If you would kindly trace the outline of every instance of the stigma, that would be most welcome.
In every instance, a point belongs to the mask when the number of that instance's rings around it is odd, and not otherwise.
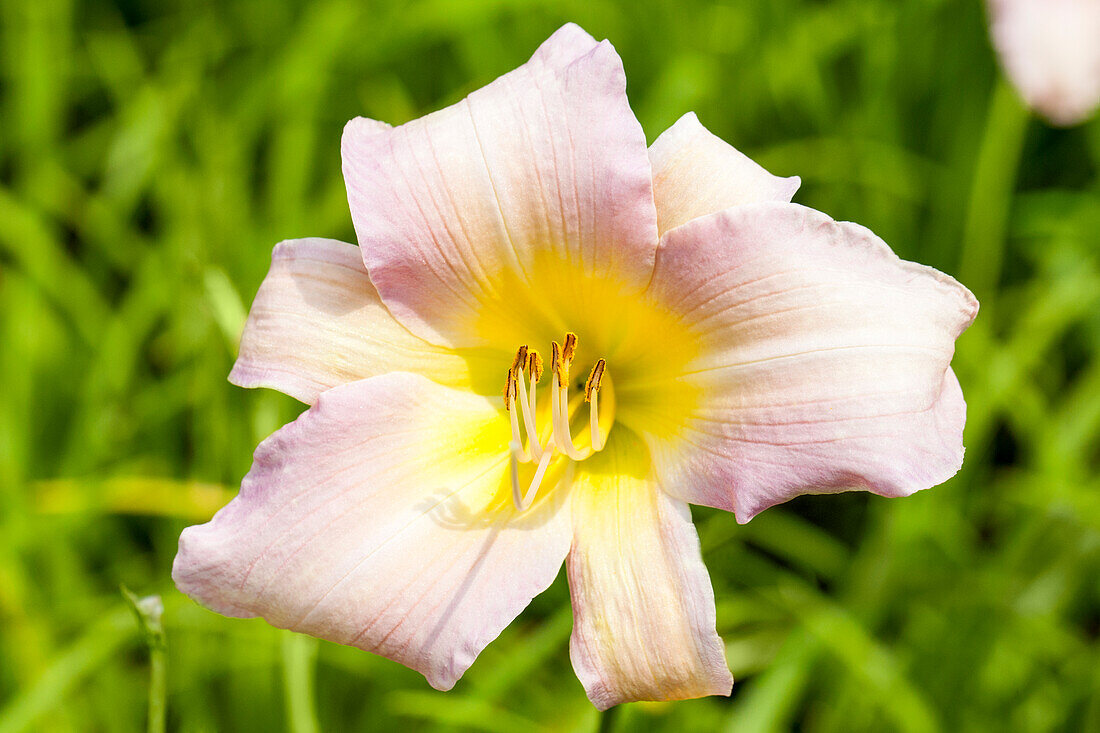
[[[519,347],[508,371],[504,394],[504,404],[511,422],[510,467],[513,502],[519,511],[525,511],[534,500],[553,460],[560,457],[569,461],[567,468],[572,468],[572,462],[582,461],[605,448],[608,431],[614,422],[614,398],[610,394],[601,413],[599,396],[605,382],[610,382],[605,359],[601,358],[594,363],[584,384],[574,395],[570,394],[570,371],[577,354],[577,336],[571,332],[566,334],[562,343],[552,342],[550,370],[551,379],[548,415],[540,412],[537,387],[544,373],[544,362],[539,353],[525,345]],[[535,471],[526,491],[522,491],[519,479],[520,463],[535,463]],[[575,441],[571,424],[581,411],[583,403],[588,405],[587,435],[582,421]],[[544,397],[542,405],[545,413],[546,401]]]

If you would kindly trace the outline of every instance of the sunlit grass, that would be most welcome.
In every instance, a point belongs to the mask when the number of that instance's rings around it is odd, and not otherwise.
[[[718,602],[718,623],[737,682],[733,698],[626,706],[614,723],[621,730],[837,731],[1100,730],[1100,122],[1060,132],[1030,118],[996,72],[979,3],[945,0],[660,2],[473,0],[174,3],[13,0],[0,6],[0,731],[134,731],[145,725],[150,656],[118,587],[165,598],[169,731],[596,730],[598,720],[568,664],[568,595],[562,578],[488,648],[451,694],[436,693],[415,672],[362,652],[287,635],[256,621],[225,620],[176,593],[168,576],[179,530],[209,514],[235,491],[256,443],[302,408],[279,394],[241,391],[225,382],[244,315],[278,240],[309,235],[354,240],[340,171],[339,138],[344,121],[359,114],[399,123],[451,102],[522,62],[553,29],[570,19],[613,41],[625,60],[632,103],[651,139],[686,110],[778,174],[804,177],[797,201],[873,228],[901,254],[955,274],[976,292],[984,310],[959,343],[955,365],[969,403],[966,466],[950,483],[901,501],[857,495],[803,498],[740,526],[721,512],[694,510]]]

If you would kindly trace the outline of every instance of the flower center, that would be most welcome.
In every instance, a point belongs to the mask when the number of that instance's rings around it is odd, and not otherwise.
[[[615,402],[605,361],[602,357],[594,363],[581,391],[571,397],[569,373],[576,354],[577,336],[571,332],[566,334],[563,343],[552,342],[551,361],[551,390],[548,415],[543,399],[543,414],[538,411],[537,386],[543,374],[544,362],[538,352],[524,345],[519,348],[508,373],[503,402],[510,416],[512,437],[509,447],[513,501],[520,512],[529,507],[540,487],[552,460],[558,456],[574,461],[582,461],[604,448],[609,430],[614,423]],[[535,471],[525,493],[521,489],[519,478],[519,463],[536,463]],[[583,402],[589,405],[587,426],[581,424],[576,443],[571,432],[571,423],[581,410]],[[606,388],[604,407],[601,413],[599,395]],[[538,429],[540,417],[543,422],[543,430]],[[530,381],[528,387],[525,372]]]

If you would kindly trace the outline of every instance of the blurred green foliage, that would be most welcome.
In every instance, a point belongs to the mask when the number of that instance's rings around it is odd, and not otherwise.
[[[399,123],[447,104],[521,63],[559,25],[571,19],[614,43],[625,61],[632,104],[651,139],[686,110],[778,174],[804,177],[797,201],[873,228],[901,254],[957,275],[983,301],[979,320],[959,341],[955,365],[970,404],[965,468],[947,484],[902,501],[859,495],[804,497],[740,527],[719,512],[695,509],[736,684],[733,698],[626,706],[610,724],[616,730],[835,731],[1100,731],[1100,180],[1100,122],[1058,131],[1030,117],[999,76],[976,0],[729,0],[725,3],[591,0],[470,0],[269,2],[5,0],[0,11],[0,731],[134,731],[144,725],[150,657],[118,585],[164,596],[171,731],[595,730],[599,721],[568,666],[569,601],[562,578],[489,647],[452,693],[436,693],[415,673],[369,654],[206,612],[174,590],[168,574],[181,528],[208,516],[233,493],[257,442],[302,408],[280,394],[242,391],[225,382],[248,304],[265,273],[275,241],[309,234],[354,240],[339,168],[342,123],[359,114]]]

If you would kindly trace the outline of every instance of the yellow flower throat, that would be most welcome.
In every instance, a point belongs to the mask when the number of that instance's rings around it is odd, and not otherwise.
[[[508,372],[504,395],[504,403],[510,417],[512,438],[509,446],[513,503],[521,512],[529,507],[540,487],[552,459],[560,455],[574,461],[581,461],[603,449],[610,429],[614,421],[615,399],[605,360],[601,358],[594,363],[581,393],[571,399],[569,373],[576,354],[577,336],[571,332],[566,334],[563,343],[552,342],[551,371],[551,396],[548,415],[543,420],[549,423],[541,432],[538,427],[537,385],[543,374],[544,363],[538,352],[524,345],[519,348]],[[571,430],[571,423],[581,408],[582,400],[589,405],[588,427],[582,426],[575,443]],[[518,463],[536,462],[536,470],[525,493],[520,490]],[[606,390],[602,412],[599,397],[601,390]],[[525,372],[530,381],[529,387],[525,379]],[[587,432],[587,446],[583,440]]]

